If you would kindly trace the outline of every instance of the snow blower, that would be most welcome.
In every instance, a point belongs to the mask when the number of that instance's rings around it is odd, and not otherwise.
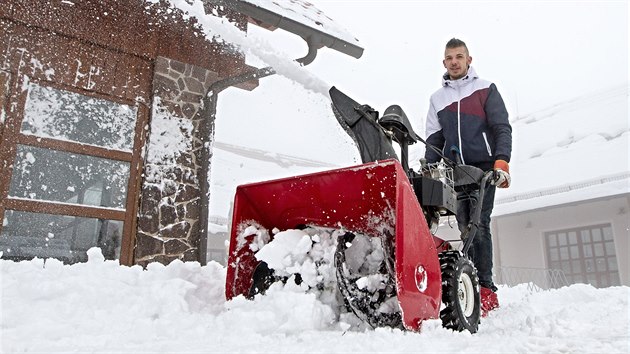
[[[413,130],[406,115],[398,105],[388,107],[381,118],[369,105],[360,105],[334,87],[330,91],[333,111],[339,122],[357,144],[363,164],[357,166],[238,186],[236,191],[233,208],[226,282],[226,299],[242,295],[250,298],[265,291],[278,278],[266,263],[258,260],[256,254],[260,241],[256,229],[277,230],[317,228],[337,231],[333,265],[338,289],[348,310],[372,327],[387,326],[419,331],[424,320],[440,318],[444,327],[458,331],[467,330],[473,333],[477,331],[480,317],[480,299],[478,279],[474,265],[465,255],[472,242],[479,220],[481,202],[477,203],[476,213],[460,240],[446,241],[432,234],[441,216],[456,214],[456,192],[478,190],[482,194],[491,176],[472,166],[459,165],[446,158],[439,164],[423,164],[419,174],[408,166],[408,146],[422,140]],[[366,267],[366,261],[375,251],[382,253],[376,266]],[[376,287],[365,286],[367,278],[379,280]],[[400,145],[400,162],[393,146],[393,141]],[[397,311],[384,311],[385,304],[393,304]],[[273,241],[273,235],[268,235],[264,243]],[[460,250],[453,247],[454,242],[461,242]]]

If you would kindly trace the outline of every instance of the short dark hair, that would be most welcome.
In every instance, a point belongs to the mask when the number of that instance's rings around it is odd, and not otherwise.
[[[455,48],[464,46],[463,47],[465,48],[467,53],[468,53],[468,49],[466,44],[465,42],[461,40],[456,38],[451,38],[446,44],[445,48]]]

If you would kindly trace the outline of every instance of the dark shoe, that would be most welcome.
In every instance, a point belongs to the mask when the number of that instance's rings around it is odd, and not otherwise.
[[[496,293],[493,289],[482,286],[480,290],[481,308],[481,313],[482,317],[486,317],[490,311],[499,307],[498,297]]]

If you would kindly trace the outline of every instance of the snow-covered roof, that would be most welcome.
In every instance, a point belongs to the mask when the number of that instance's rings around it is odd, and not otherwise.
[[[550,206],[577,202],[622,194],[630,193],[630,176],[628,94],[628,85],[623,85],[584,95],[529,114],[516,117],[512,121],[514,141],[513,154],[511,164],[512,186],[508,189],[498,191],[495,203],[494,215],[505,215]]]
[[[267,0],[204,0],[213,3],[219,3],[229,7],[255,20],[254,22],[267,27],[283,29],[300,36],[317,48],[325,46],[357,58],[361,57],[363,50],[359,45],[359,41],[344,28],[336,23],[308,1],[298,0],[271,1]]]

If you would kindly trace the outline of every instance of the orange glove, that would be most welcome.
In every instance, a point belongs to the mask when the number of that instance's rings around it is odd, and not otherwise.
[[[493,184],[500,188],[508,188],[511,183],[511,178],[509,174],[509,166],[507,161],[503,160],[496,160],[494,166],[494,173]]]

